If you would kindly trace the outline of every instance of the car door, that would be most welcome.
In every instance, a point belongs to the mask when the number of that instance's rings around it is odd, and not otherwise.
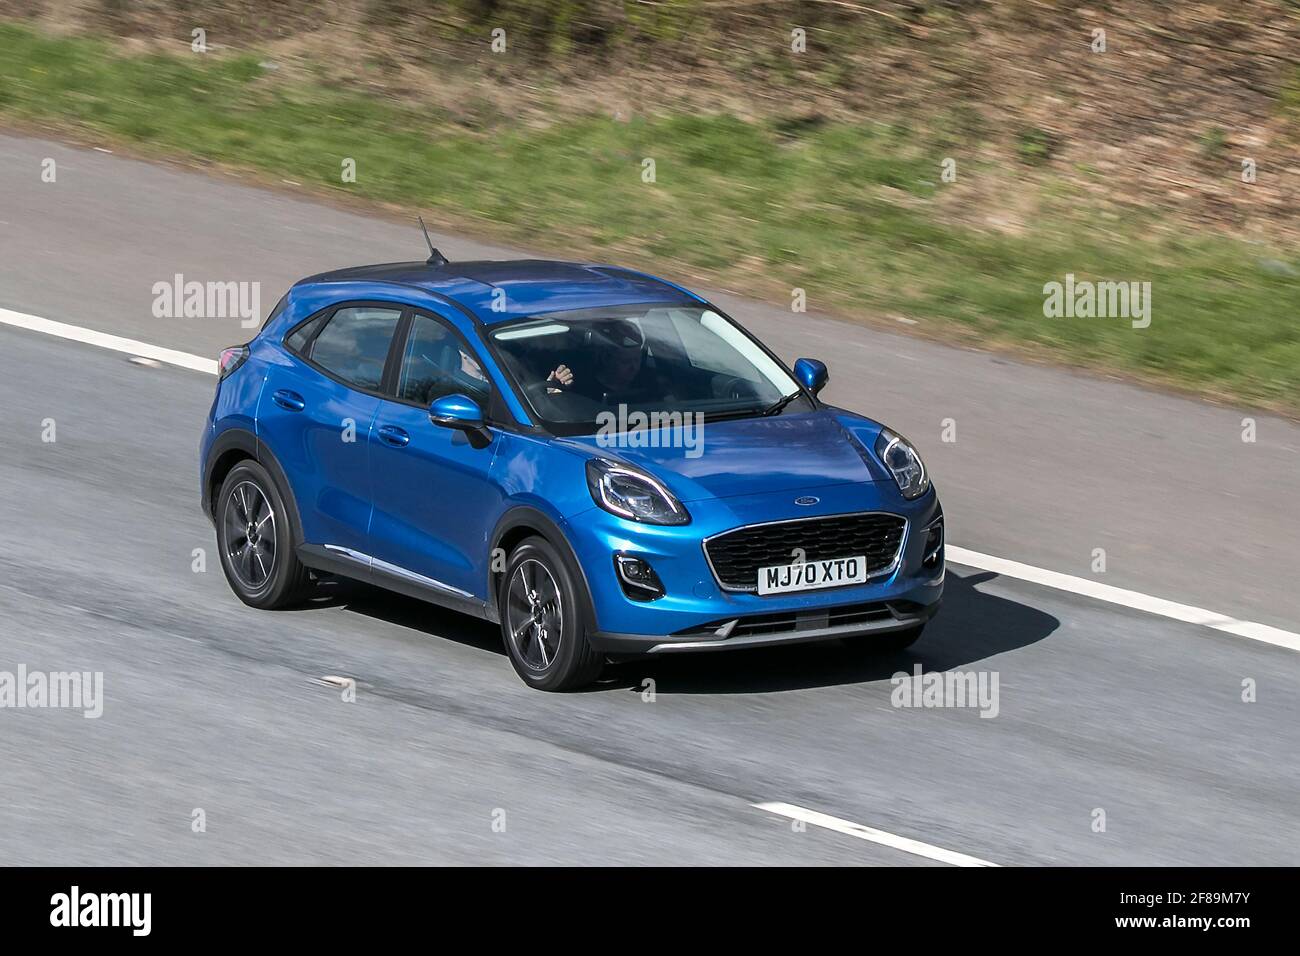
[[[344,303],[306,321],[286,335],[285,345],[290,354],[270,367],[258,408],[258,434],[280,463],[292,485],[303,525],[304,543],[338,547],[365,553],[372,507],[369,464],[372,428],[387,363],[404,310],[401,306]]]
[[[402,346],[393,394],[381,402],[375,419],[370,466],[374,508],[371,524],[371,550],[377,569],[419,579],[425,587],[484,599],[489,537],[504,497],[490,478],[491,464],[501,442],[499,434],[472,434],[432,423],[428,407],[437,398],[458,393],[474,398],[486,412],[490,405],[491,389],[472,347],[444,320],[426,312],[414,311]]]

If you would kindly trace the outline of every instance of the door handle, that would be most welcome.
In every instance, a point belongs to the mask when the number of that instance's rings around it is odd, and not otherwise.
[[[396,426],[386,425],[378,428],[378,434],[381,440],[390,445],[396,447],[402,447],[407,445],[410,440],[409,434],[404,430]]]
[[[281,407],[291,411],[301,411],[305,409],[305,400],[296,392],[286,389],[281,389],[274,392],[272,398],[275,403]]]

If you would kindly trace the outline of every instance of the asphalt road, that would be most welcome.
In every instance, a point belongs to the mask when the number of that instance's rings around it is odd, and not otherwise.
[[[829,400],[884,420],[919,444],[942,490],[952,541],[1068,574],[1091,576],[1094,548],[1106,550],[1104,582],[1292,630],[1300,623],[1300,588],[1280,587],[1279,576],[1294,563],[1300,536],[1300,426],[1276,418],[1202,404],[1056,369],[1022,365],[993,354],[962,350],[705,291],[789,360],[802,355],[824,358],[830,366]],[[260,281],[265,312],[298,277],[332,268],[362,263],[424,258],[424,242],[413,222],[402,224],[364,217],[222,180],[37,140],[0,136],[0,306],[216,358],[220,349],[250,337],[236,320],[154,319],[152,284],[180,275],[196,281]],[[453,259],[516,257],[529,254],[439,234],[434,241]],[[1242,418],[1256,418],[1257,442],[1242,443]],[[40,176],[44,158],[56,160],[57,182],[42,183]],[[956,443],[941,441],[945,418],[956,422]],[[817,306],[816,288],[808,289],[810,309]],[[1153,321],[1178,321],[1157,313]]]
[[[804,832],[750,804],[781,800],[1000,864],[1294,864],[1300,861],[1300,654],[1017,581],[953,567],[944,611],[912,651],[865,664],[832,645],[623,665],[589,693],[550,696],[527,691],[510,670],[493,627],[369,589],[343,590],[304,610],[271,614],[244,608],[221,580],[210,527],[197,509],[196,449],[214,380],[192,371],[134,365],[122,355],[0,326],[0,670],[103,671],[104,714],[0,708],[0,860],[9,863],[927,863],[917,856],[811,826]],[[1240,442],[1242,413],[719,297],[784,355],[819,354],[832,365],[832,399],[895,423],[923,447],[940,484],[955,544],[1086,577],[1094,546],[1108,549],[1106,582],[1293,629],[1300,620],[1294,569],[1300,512],[1295,506],[1300,429],[1261,415],[1257,444]],[[419,256],[418,232],[245,187],[34,140],[0,137],[0,306],[207,355],[248,335],[235,324],[153,319],[151,284],[171,277],[263,281],[266,308],[297,275],[354,262]],[[1000,680],[999,712],[891,707],[891,674],[920,664],[928,672],[981,671]],[[312,681],[328,674],[356,680],[356,702]],[[452,257],[509,254],[440,236]],[[59,160],[57,184],[40,183],[43,156]],[[958,442],[938,441],[944,417],[957,419]],[[1254,681],[1258,700],[1242,702],[1242,681]],[[205,811],[206,832],[191,831],[194,809]],[[207,570],[193,570],[195,548],[206,551]],[[46,419],[56,422],[56,441],[41,440]]]

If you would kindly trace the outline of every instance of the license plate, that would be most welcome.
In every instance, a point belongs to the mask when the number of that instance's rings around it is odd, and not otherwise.
[[[865,555],[759,568],[758,574],[758,594],[769,594],[811,590],[853,584],[863,583],[867,580]]]

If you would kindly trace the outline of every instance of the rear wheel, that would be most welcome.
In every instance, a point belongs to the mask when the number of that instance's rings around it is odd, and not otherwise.
[[[311,586],[308,571],[296,558],[294,534],[283,499],[266,469],[253,460],[245,460],[236,465],[226,477],[218,494],[216,513],[218,548],[223,571],[232,590],[245,604],[262,609],[276,609],[288,606],[302,599]]]
[[[546,691],[571,690],[591,683],[601,671],[603,658],[591,648],[586,636],[587,624],[584,603],[579,599],[581,583],[575,580],[557,549],[542,537],[530,537],[519,544],[511,555],[501,582],[499,605],[503,637],[508,655],[517,673],[529,686]]]

